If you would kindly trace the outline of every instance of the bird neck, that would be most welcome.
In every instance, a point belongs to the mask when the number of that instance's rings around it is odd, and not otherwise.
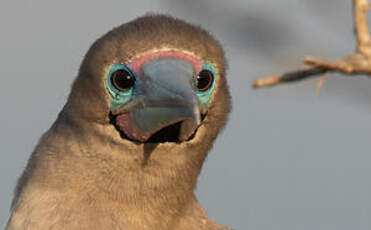
[[[71,151],[71,156],[74,160],[69,159],[66,163],[73,169],[80,168],[79,175],[72,175],[79,181],[78,186],[85,184],[85,193],[92,193],[88,196],[100,197],[105,200],[115,201],[133,210],[138,209],[148,209],[176,212],[181,210],[192,201],[197,202],[194,193],[198,177],[207,153],[208,148],[201,148],[196,145],[188,144],[183,145],[174,143],[154,144],[135,144],[116,136],[106,134],[118,132],[110,125],[85,123],[81,122],[78,124],[68,125],[71,130],[71,136],[65,135],[67,139],[63,142],[69,146],[76,146]]]

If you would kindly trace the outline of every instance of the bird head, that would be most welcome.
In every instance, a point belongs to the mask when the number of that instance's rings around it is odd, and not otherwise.
[[[208,148],[226,122],[230,107],[230,97],[225,76],[226,63],[222,48],[216,40],[207,32],[200,28],[171,17],[162,15],[147,15],[113,29],[95,42],[90,49],[84,59],[77,78],[74,83],[67,105],[70,115],[75,119],[83,120],[91,124],[97,124],[108,127],[105,134],[115,139],[119,138],[126,143],[130,142],[136,145],[140,145],[144,143],[154,143],[172,145],[182,145],[200,143],[207,143]]]

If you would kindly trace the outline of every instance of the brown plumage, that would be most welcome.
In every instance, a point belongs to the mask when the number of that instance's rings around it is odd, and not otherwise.
[[[18,184],[12,206],[12,214],[7,227],[8,230],[28,229],[196,229],[227,229],[210,220],[194,195],[194,191],[199,173],[207,154],[219,132],[224,127],[230,108],[230,98],[225,75],[226,63],[221,46],[211,35],[204,30],[168,16],[158,15],[148,15],[113,29],[94,43],[83,60],[78,76],[74,82],[67,102],[52,127],[43,135],[34,151]],[[110,116],[110,103],[104,80],[111,63],[127,63],[140,55],[163,50],[180,51],[192,54],[204,62],[209,62],[215,65],[218,76],[206,116],[192,139],[182,142],[142,143],[126,139],[112,123]]]

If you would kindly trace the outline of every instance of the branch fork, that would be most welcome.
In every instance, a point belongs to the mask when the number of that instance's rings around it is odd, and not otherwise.
[[[340,59],[328,60],[310,56],[304,58],[303,63],[309,67],[303,69],[282,74],[277,74],[264,77],[258,79],[253,83],[253,87],[256,88],[267,86],[273,86],[282,83],[297,81],[320,75],[326,75],[330,72],[340,72],[344,74],[362,74],[371,75],[371,37],[368,28],[367,14],[371,7],[371,4],[366,0],[353,0],[353,8],[355,33],[357,40],[357,48],[355,53]],[[319,79],[317,90],[322,86],[325,76]]]

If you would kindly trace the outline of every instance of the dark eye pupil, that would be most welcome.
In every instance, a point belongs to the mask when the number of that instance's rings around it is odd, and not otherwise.
[[[128,73],[127,71],[123,70],[118,70],[112,74],[111,81],[112,85],[117,89],[121,91],[126,91],[133,87],[135,82],[135,78]]]
[[[204,91],[208,90],[211,86],[214,78],[212,73],[208,70],[202,70],[198,75],[196,79],[197,80],[196,85],[198,90],[200,91]]]

